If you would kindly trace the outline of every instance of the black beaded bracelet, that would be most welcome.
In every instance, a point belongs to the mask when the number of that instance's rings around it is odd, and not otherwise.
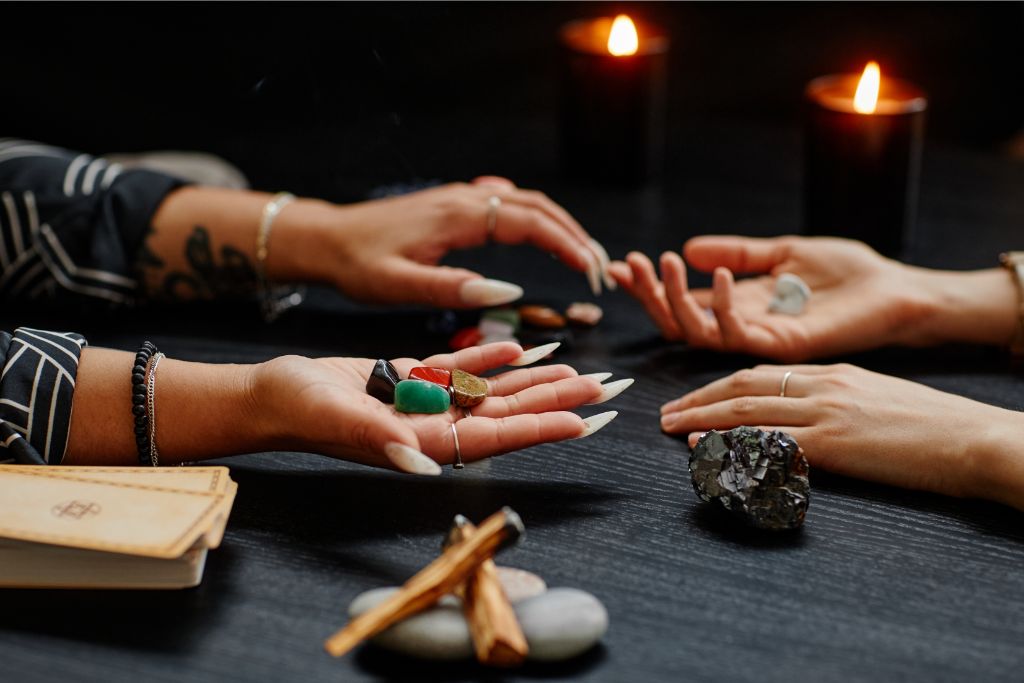
[[[141,346],[136,355],[132,371],[131,384],[132,412],[134,423],[134,431],[139,463],[143,465],[151,465],[151,452],[149,418],[147,404],[146,369],[151,358],[157,351],[156,346],[147,340]]]

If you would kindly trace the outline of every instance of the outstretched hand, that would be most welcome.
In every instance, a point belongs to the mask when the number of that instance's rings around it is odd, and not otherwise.
[[[468,462],[542,443],[582,437],[598,429],[615,416],[607,413],[586,420],[568,411],[612,398],[628,385],[621,381],[604,387],[593,377],[580,376],[568,365],[555,365],[512,370],[487,378],[488,397],[467,416],[454,407],[441,414],[404,414],[368,395],[364,387],[376,361],[369,359],[337,358],[313,359],[291,356],[271,360],[261,367],[254,380],[256,400],[266,408],[257,412],[268,416],[265,428],[283,449],[313,452],[374,466],[396,468],[423,474],[439,474],[439,464],[452,463],[456,453],[451,425],[456,419],[462,460]],[[540,357],[535,352],[525,352],[516,344],[502,342],[431,357],[420,361],[406,357],[392,361],[401,376],[406,377],[411,369],[419,365],[464,370],[475,375],[512,363],[525,363]],[[538,349],[543,356],[551,349]]]
[[[667,252],[660,257],[661,280],[648,257],[632,251],[623,262],[612,262],[609,271],[619,284],[641,302],[666,339],[685,341],[695,347],[748,353],[790,362],[863,350],[891,343],[924,344],[923,331],[915,324],[927,314],[927,294],[919,271],[881,256],[862,243],[844,239],[785,237],[764,239],[729,236],[695,237],[686,243],[682,252],[691,267],[714,274],[711,289],[688,289],[685,263],[679,254]],[[800,316],[768,312],[777,277],[785,272],[800,276],[814,292]],[[736,282],[734,274],[764,274]]]
[[[527,243],[551,253],[569,267],[586,274],[594,294],[600,293],[602,276],[607,286],[615,286],[607,273],[608,255],[566,210],[538,191],[520,189],[506,179],[489,176],[476,179],[472,184],[455,183],[391,198],[339,207],[335,228],[329,231],[326,247],[330,272],[325,276],[346,294],[360,300],[387,303],[419,303],[452,308],[480,307],[507,303],[523,295],[519,285],[487,279],[470,270],[437,265],[449,251],[481,246],[489,240],[508,245]]]

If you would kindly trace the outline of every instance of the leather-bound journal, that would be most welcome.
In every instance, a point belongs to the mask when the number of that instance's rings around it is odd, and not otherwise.
[[[166,589],[194,586],[201,582],[207,551],[220,545],[237,488],[224,467],[144,468],[66,467],[4,465],[0,467],[0,587]]]

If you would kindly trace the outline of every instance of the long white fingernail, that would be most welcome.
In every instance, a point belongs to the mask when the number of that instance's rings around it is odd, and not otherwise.
[[[610,259],[606,250],[600,243],[593,239],[590,240],[592,248],[598,256],[600,263],[600,269],[606,288],[613,291],[617,288],[617,284],[608,271],[608,267]]]
[[[601,395],[595,400],[584,405],[597,405],[609,401],[617,396],[634,383],[634,379],[630,378],[624,378],[603,386]]]
[[[474,306],[493,306],[508,303],[523,297],[523,290],[520,286],[504,281],[480,278],[466,281],[460,287],[460,297],[464,303]]]
[[[609,372],[598,372],[596,373],[591,373],[587,374],[579,375],[579,377],[584,377],[593,379],[600,383],[602,383],[607,379],[611,377],[613,373]]]
[[[508,363],[508,365],[519,367],[529,365],[542,359],[551,353],[560,346],[560,342],[554,342],[542,345],[526,351],[518,358]]]
[[[585,426],[583,431],[577,438],[582,438],[590,435],[600,430],[610,422],[618,415],[618,411],[608,411],[606,412],[597,414],[584,419],[583,421]]]
[[[407,445],[396,442],[390,442],[384,447],[385,454],[394,466],[405,472],[415,474],[436,476],[442,474],[442,469],[438,463],[423,453]]]
[[[596,296],[601,295],[600,267],[595,256],[591,255],[586,271],[587,279],[592,292]]]

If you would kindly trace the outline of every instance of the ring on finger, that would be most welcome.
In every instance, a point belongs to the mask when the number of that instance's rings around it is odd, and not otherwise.
[[[464,469],[464,464],[462,458],[460,444],[455,421],[450,423],[450,427],[453,435],[455,456],[453,465],[453,469]]]
[[[783,376],[780,387],[779,397],[786,397],[786,391],[789,380],[793,373],[792,371],[787,371]]]

